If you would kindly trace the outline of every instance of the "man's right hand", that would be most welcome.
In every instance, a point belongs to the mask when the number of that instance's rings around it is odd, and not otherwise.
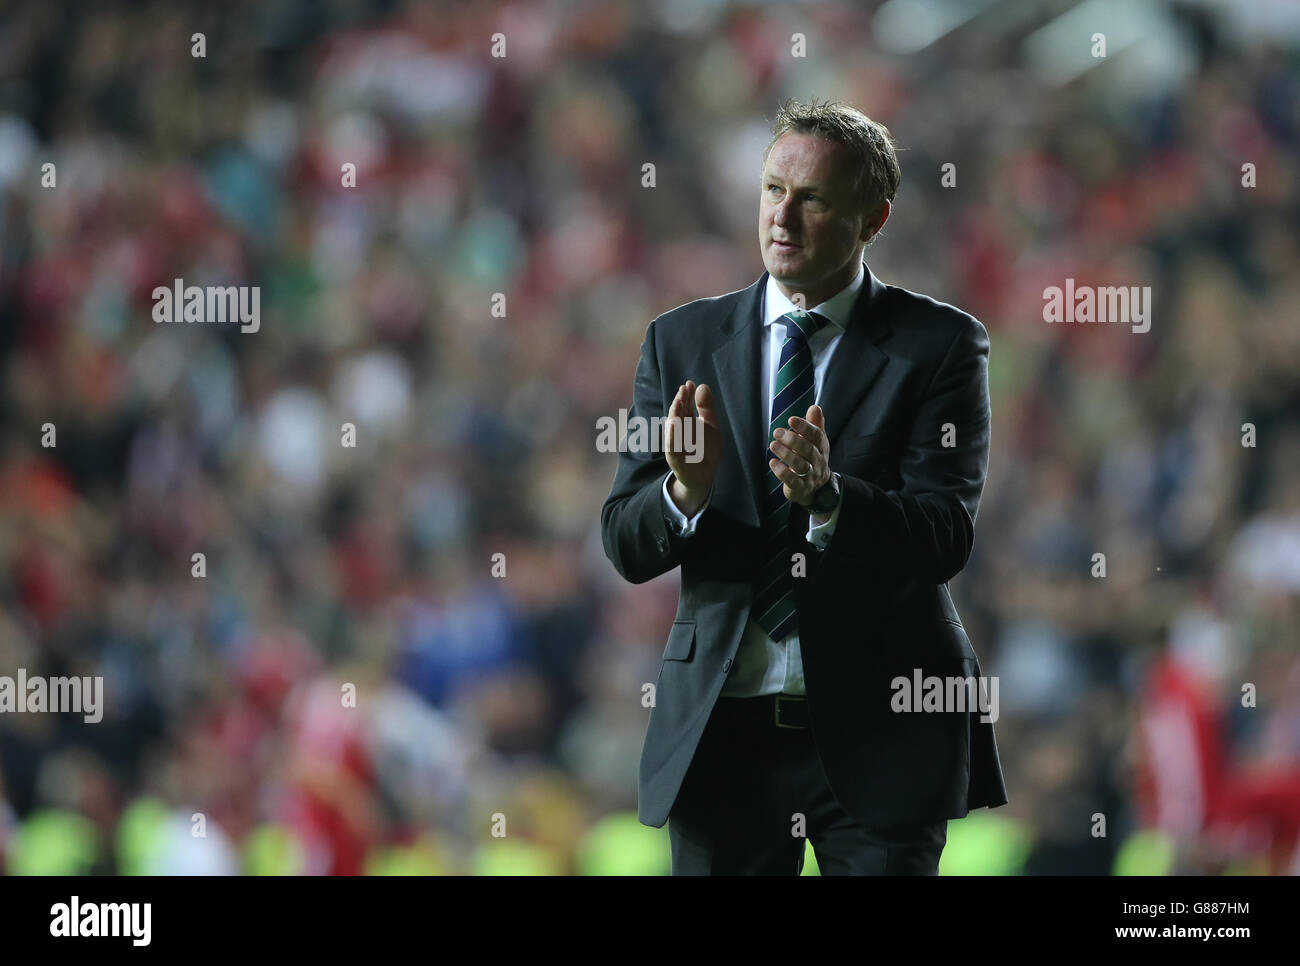
[[[664,428],[665,458],[675,478],[669,485],[669,492],[678,509],[688,517],[693,516],[704,503],[710,492],[721,456],[722,446],[721,428],[709,386],[688,380],[678,391],[666,415],[670,417]],[[697,462],[688,462],[685,441],[675,426],[684,427],[687,420],[693,420],[692,446],[689,455]]]

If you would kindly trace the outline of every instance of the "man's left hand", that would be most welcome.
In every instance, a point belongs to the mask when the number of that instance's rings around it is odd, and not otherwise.
[[[818,405],[814,404],[807,411],[806,418],[789,417],[789,429],[777,429],[769,447],[778,459],[769,460],[769,467],[777,478],[782,481],[784,495],[792,502],[805,506],[811,502],[815,493],[830,481],[829,458],[829,441],[826,435],[824,414]]]

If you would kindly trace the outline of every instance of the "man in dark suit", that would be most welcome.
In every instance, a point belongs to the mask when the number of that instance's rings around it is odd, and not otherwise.
[[[936,874],[948,819],[1007,801],[981,669],[946,585],[970,557],[989,452],[988,335],[979,320],[953,307],[877,280],[862,255],[886,221],[901,175],[889,131],[847,105],[794,103],[782,105],[764,161],[758,234],[766,272],[746,289],[682,305],[649,323],[635,376],[632,418],[666,417],[662,449],[622,453],[601,520],[605,552],[623,578],[638,584],[681,566],[681,598],[661,664],[640,765],[640,821],[669,828],[674,874],[799,874],[808,839],[825,874]],[[933,679],[977,685],[968,702],[955,687],[925,707],[910,686]]]

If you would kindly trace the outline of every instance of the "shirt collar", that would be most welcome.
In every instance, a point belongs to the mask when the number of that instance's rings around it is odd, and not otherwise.
[[[865,275],[864,263],[859,261],[857,274],[850,283],[833,296],[808,310],[826,318],[841,331],[846,329],[858,293],[864,283]],[[775,279],[769,274],[765,289],[764,312],[764,327],[769,326],[797,308],[793,302],[782,293]]]

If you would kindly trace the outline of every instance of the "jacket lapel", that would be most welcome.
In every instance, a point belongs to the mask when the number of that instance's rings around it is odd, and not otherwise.
[[[760,524],[759,508],[760,470],[765,442],[762,421],[761,384],[762,293],[768,277],[766,270],[759,280],[743,291],[723,326],[723,344],[712,354],[720,391],[716,397],[725,417],[729,439],[734,441],[740,476],[735,475],[726,459],[720,465],[715,485],[720,504],[744,513],[741,522],[756,527]]]
[[[761,340],[765,332],[760,312],[768,275],[767,271],[740,295],[722,327],[723,343],[712,353],[719,386],[718,398],[731,439],[735,441],[740,474],[730,473],[725,459],[715,483],[719,504],[743,511],[746,524],[759,527],[767,427],[762,426]],[[819,400],[827,419],[827,432],[833,447],[841,430],[885,365],[888,356],[876,345],[892,332],[888,318],[881,310],[885,288],[866,267],[864,281],[844,333],[833,356]]]
[[[885,287],[871,272],[869,268],[865,268],[865,276],[846,329],[832,357],[818,401],[826,416],[826,430],[833,449],[842,430],[878,376],[888,357],[877,345],[892,333],[892,327],[884,308]]]

